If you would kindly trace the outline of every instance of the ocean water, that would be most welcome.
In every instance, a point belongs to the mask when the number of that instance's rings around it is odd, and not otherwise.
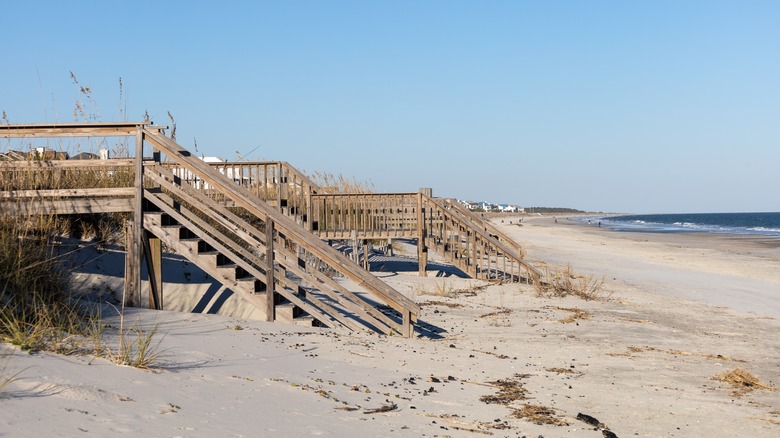
[[[670,233],[679,232],[697,232],[751,235],[760,235],[780,237],[780,212],[767,212],[763,213],[709,213],[687,214],[656,214],[611,216],[579,218],[579,220],[589,221],[593,224],[600,222],[602,226],[619,231],[658,232]]]

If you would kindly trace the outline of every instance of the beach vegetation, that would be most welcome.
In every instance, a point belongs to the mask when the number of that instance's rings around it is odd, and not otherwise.
[[[442,281],[441,283],[437,282],[435,286],[433,295],[438,296],[451,298],[455,297],[456,293],[453,287],[446,281]]]
[[[158,361],[161,352],[160,345],[165,336],[159,336],[160,323],[154,323],[150,329],[144,329],[136,325],[125,330],[121,322],[120,327],[118,346],[116,352],[109,352],[110,358],[113,362],[119,365],[129,366],[142,369],[148,369],[153,367]]]
[[[362,181],[352,178],[345,177],[342,174],[336,175],[326,172],[316,171],[307,175],[310,179],[328,193],[373,193],[374,184],[371,180]]]
[[[556,269],[546,268],[543,273],[542,279],[534,284],[537,294],[542,297],[555,298],[561,298],[569,296],[574,296],[586,300],[596,300],[603,301],[608,299],[612,294],[604,288],[605,281],[603,277],[598,277],[594,275],[580,275],[575,273],[570,265],[567,265],[560,269]]]
[[[731,385],[733,389],[732,396],[740,397],[755,390],[759,390],[759,389],[772,391],[776,389],[773,386],[763,383],[753,374],[749,371],[741,368],[737,368],[715,376],[712,379]]]
[[[153,364],[159,353],[154,340],[158,334],[158,327],[145,331],[135,327],[121,334],[116,353],[112,352],[105,341],[106,325],[97,309],[93,306],[75,299],[68,294],[68,284],[69,274],[67,268],[71,253],[60,251],[59,239],[61,231],[68,226],[55,216],[37,216],[25,218],[2,216],[0,220],[0,342],[7,342],[29,352],[48,351],[64,355],[87,354],[110,359],[117,363],[147,368]],[[103,239],[91,244],[107,241]]]
[[[24,370],[14,371],[10,367],[10,354],[0,351],[0,397],[2,397],[8,386],[18,379],[20,375],[24,372]]]

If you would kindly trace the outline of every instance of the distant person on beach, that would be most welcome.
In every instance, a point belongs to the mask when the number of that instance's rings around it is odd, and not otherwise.
[[[599,229],[601,227],[601,223],[599,220],[598,225]]]

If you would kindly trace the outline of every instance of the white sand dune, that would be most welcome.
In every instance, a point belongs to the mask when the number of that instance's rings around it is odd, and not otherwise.
[[[503,229],[528,245],[528,259],[550,266],[570,263],[577,273],[605,275],[609,301],[586,301],[576,298],[541,298],[527,285],[491,285],[470,279],[418,277],[411,273],[378,273],[385,281],[422,304],[423,337],[413,339],[274,324],[225,316],[129,309],[125,323],[149,329],[159,323],[161,359],[151,371],[117,366],[103,359],[22,352],[4,344],[9,372],[22,372],[0,397],[0,436],[284,436],[490,436],[601,437],[602,432],[576,418],[580,412],[596,418],[619,437],[722,436],[777,437],[780,433],[780,391],[757,390],[738,397],[729,386],[712,377],[735,368],[747,369],[767,385],[780,386],[779,250],[745,239],[730,241],[682,235],[671,241],[652,235],[628,235],[543,219],[526,220],[523,227],[505,224]],[[512,415],[527,404],[551,409],[544,425]],[[185,280],[165,289],[169,297],[191,286]]]

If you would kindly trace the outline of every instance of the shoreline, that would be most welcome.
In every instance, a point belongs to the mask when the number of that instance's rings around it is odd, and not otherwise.
[[[778,255],[780,255],[780,237],[758,234],[742,234],[723,232],[693,231],[658,231],[636,230],[626,230],[616,229],[609,226],[598,227],[597,223],[590,224],[567,217],[563,219],[559,218],[559,224],[578,226],[597,232],[609,232],[621,235],[628,239],[636,239],[648,240],[652,239],[669,243],[677,241],[681,237],[684,239],[691,239],[691,243],[699,239],[702,245],[706,245],[707,241],[717,242],[723,245],[731,243],[738,243],[754,244],[760,247],[771,249],[778,249]],[[632,235],[638,235],[633,238]]]
[[[570,263],[575,269],[595,273],[635,287],[647,289],[657,293],[705,302],[717,306],[727,306],[742,312],[761,314],[780,319],[780,245],[780,239],[767,238],[734,234],[683,232],[678,233],[624,232],[568,219],[558,219],[558,224],[550,217],[524,219],[522,227],[503,225],[509,236],[526,245],[529,258],[533,261],[563,265]]]

